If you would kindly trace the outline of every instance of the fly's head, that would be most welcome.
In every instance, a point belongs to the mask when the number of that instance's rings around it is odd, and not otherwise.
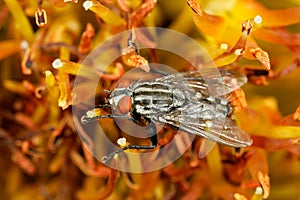
[[[128,87],[126,88],[115,88],[111,93],[109,97],[108,102],[113,110],[117,111],[123,114],[130,112],[132,105],[132,97],[131,99],[132,93]]]

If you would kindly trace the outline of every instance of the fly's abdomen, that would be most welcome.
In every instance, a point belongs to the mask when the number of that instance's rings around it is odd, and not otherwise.
[[[136,84],[133,90],[133,96],[132,94],[133,102],[133,109],[138,113],[142,115],[146,115],[151,116],[156,115],[162,113],[168,112],[176,107],[183,105],[185,98],[183,92],[179,92],[174,90],[171,85],[154,82],[141,82]]]

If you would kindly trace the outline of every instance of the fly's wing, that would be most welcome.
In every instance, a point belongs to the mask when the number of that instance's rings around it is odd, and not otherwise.
[[[209,137],[213,137],[215,140],[214,141],[227,145],[235,147],[246,147],[251,145],[252,144],[252,140],[248,134],[238,127],[234,121],[230,118],[228,117],[224,119],[216,119],[212,121],[212,127],[207,130],[209,136],[205,138],[210,139]]]
[[[222,96],[231,92],[237,89],[243,85],[247,82],[246,76],[235,71],[230,69],[218,68],[206,68],[196,71],[190,71],[179,73],[174,74],[156,79],[158,81],[167,83],[171,84],[176,88],[180,88],[185,87],[193,90],[196,92],[200,90],[202,94],[209,95],[218,96]]]
[[[203,137],[209,140],[219,143],[235,147],[243,147],[250,146],[252,143],[250,136],[242,130],[236,126],[235,122],[229,117],[223,118],[218,118],[206,119],[202,117],[197,110],[197,104],[196,106],[194,101],[193,105],[189,104],[183,108],[176,109],[168,113],[166,113],[158,119],[160,122],[165,123],[180,130],[184,131],[188,133],[195,134]]]

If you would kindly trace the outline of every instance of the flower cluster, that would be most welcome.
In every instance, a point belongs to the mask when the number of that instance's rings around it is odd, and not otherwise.
[[[0,99],[0,182],[2,186],[0,190],[2,199],[178,199],[233,199],[237,200],[254,199],[300,199],[299,187],[300,183],[300,70],[300,4],[296,1],[220,0],[177,0],[173,1],[139,0],[87,0],[83,2],[75,0],[5,0],[0,5],[0,88],[1,92]],[[139,53],[130,39],[126,48],[121,49],[121,57],[117,59],[106,68],[93,69],[88,66],[83,66],[82,62],[93,49],[108,38],[123,31],[152,26],[168,28],[186,34],[202,45],[218,67],[230,66],[248,77],[248,83],[242,88],[231,93],[230,101],[235,110],[233,116],[241,128],[247,132],[253,140],[253,144],[249,147],[239,150],[217,144],[205,158],[197,158],[204,141],[198,137],[180,159],[163,169],[143,174],[131,174],[111,169],[94,158],[90,152],[95,146],[95,142],[84,130],[80,130],[84,141],[80,140],[75,127],[80,127],[80,120],[73,119],[71,107],[91,97],[88,83],[79,85],[86,92],[77,97],[73,92],[75,77],[88,78],[93,74],[102,78],[96,96],[104,101],[105,97],[103,90],[113,86],[127,70],[136,67],[149,74],[150,69],[148,63],[157,61],[164,52],[154,52],[155,43],[149,35],[139,35],[143,43],[153,47],[148,54]],[[111,119],[101,119],[102,126],[109,134],[111,139],[123,145],[136,141],[123,135]],[[176,136],[172,130],[165,129],[159,138],[159,143],[162,147]],[[165,58],[168,65],[178,66],[177,60],[170,57]],[[183,62],[178,70],[189,70],[191,66]],[[105,112],[99,108],[95,108],[91,114]],[[134,167],[143,167],[139,160]],[[181,145],[179,141],[176,148],[181,151]]]

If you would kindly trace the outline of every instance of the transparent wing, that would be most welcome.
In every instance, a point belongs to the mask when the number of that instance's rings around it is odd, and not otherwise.
[[[176,109],[170,112],[165,114],[159,118],[159,122],[165,123],[180,130],[184,131],[188,133],[195,134],[203,137],[209,140],[219,143],[235,147],[243,147],[250,146],[252,143],[250,136],[238,127],[232,119],[228,117],[222,118],[214,118],[214,115],[211,113],[202,113],[197,109],[201,107],[201,104],[195,104],[195,102],[185,106],[181,108]]]
[[[206,68],[196,71],[190,71],[179,73],[174,74],[156,79],[158,81],[167,83],[171,84],[175,87],[179,88],[186,87],[193,90],[198,91],[200,90],[202,94],[209,95],[211,94],[215,96],[222,96],[231,92],[237,89],[246,83],[247,79],[245,75],[239,73],[234,70],[221,68]]]

